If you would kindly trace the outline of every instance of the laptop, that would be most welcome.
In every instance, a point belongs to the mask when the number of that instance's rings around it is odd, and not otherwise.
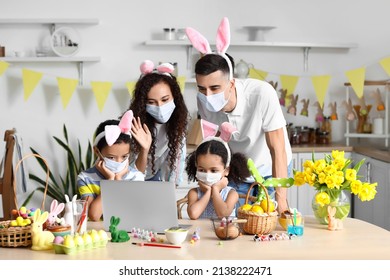
[[[174,182],[150,181],[131,181],[109,180],[101,180],[101,193],[103,213],[103,222],[105,230],[109,231],[111,217],[115,216],[120,218],[120,222],[118,226],[118,230],[125,230],[130,233],[133,228],[161,233],[166,229],[179,226],[178,222]]]

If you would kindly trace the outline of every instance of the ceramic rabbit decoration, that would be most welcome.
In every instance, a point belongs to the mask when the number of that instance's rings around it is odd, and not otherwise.
[[[383,111],[385,110],[385,106],[380,93],[380,91],[377,87],[376,91],[372,92],[371,96],[375,99],[377,107],[378,112],[379,111]]]
[[[287,89],[280,89],[279,91],[281,94],[279,100],[279,102],[281,106],[285,106],[286,104],[285,100],[286,98],[287,93]]]
[[[337,218],[335,218],[336,210],[336,208],[331,206],[328,206],[327,210],[328,214],[328,229],[332,231],[339,230],[343,229],[343,225],[341,220]]]
[[[269,81],[269,82],[275,90],[277,90],[278,84],[278,82]]]
[[[110,220],[110,223],[109,230],[111,234],[111,242],[125,242],[129,240],[130,240],[130,236],[128,234],[125,230],[118,230],[117,227],[120,222],[120,218],[118,217],[112,216]]]
[[[58,218],[58,216],[63,210],[65,206],[65,204],[63,203],[58,203],[58,201],[54,199],[51,204],[50,208],[50,212],[47,219],[47,223],[48,225],[52,225],[57,222],[59,223],[60,221]]]
[[[343,104],[346,108],[347,109],[346,116],[347,121],[354,121],[352,120],[356,119],[356,115],[353,109],[353,107],[351,99],[349,98],[347,103],[347,101],[343,101]]]
[[[75,204],[77,197],[75,194],[70,202],[69,195],[65,194],[65,198],[66,202],[65,207],[65,213],[63,217],[65,222],[65,224],[67,224],[71,226],[71,234],[74,234],[74,223],[73,204]]]
[[[328,105],[331,109],[331,115],[330,117],[332,121],[334,120],[338,120],[337,109],[337,105],[336,101],[333,103],[329,103],[329,105]]]
[[[303,107],[300,114],[304,116],[308,117],[308,108],[310,101],[310,99],[302,99],[301,102],[303,103]]]
[[[48,250],[53,248],[53,241],[55,237],[54,236],[52,232],[48,231],[43,231],[43,225],[49,217],[49,213],[46,211],[41,214],[41,210],[37,209],[34,213],[33,217],[32,230],[31,228],[32,241],[32,245],[31,249],[34,250]]]
[[[296,108],[298,100],[299,95],[297,94],[294,98],[294,95],[292,94],[287,97],[291,99],[291,102],[287,110],[287,113],[294,115],[296,115],[296,110],[297,110]]]
[[[316,122],[318,122],[322,123],[324,120],[323,109],[320,105],[318,101],[317,101],[312,105],[317,107],[317,111],[315,119]]]

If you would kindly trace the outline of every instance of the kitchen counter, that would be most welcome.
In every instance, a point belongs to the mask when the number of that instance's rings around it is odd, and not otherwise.
[[[233,240],[224,241],[222,246],[213,231],[211,220],[180,220],[180,224],[190,224],[191,228],[181,249],[172,249],[152,247],[143,247],[132,245],[131,242],[142,242],[137,238],[131,237],[131,241],[124,243],[117,243],[109,242],[105,248],[100,248],[83,251],[72,255],[60,254],[55,254],[54,250],[42,251],[34,251],[29,248],[0,248],[0,259],[19,260],[128,260],[207,260],[211,259],[222,260],[255,260],[259,259],[270,260],[374,260],[390,260],[390,232],[382,228],[358,219],[348,218],[343,221],[344,229],[337,231],[329,231],[326,225],[319,224],[313,216],[305,216],[304,236],[296,237],[290,240],[267,241],[257,242],[253,241],[253,235],[243,235]],[[193,244],[189,242],[192,234],[196,228],[200,228],[200,239]],[[102,222],[88,222],[88,229],[99,229],[103,227]],[[278,225],[274,233],[283,233],[283,229]],[[161,234],[162,239],[166,238]]]

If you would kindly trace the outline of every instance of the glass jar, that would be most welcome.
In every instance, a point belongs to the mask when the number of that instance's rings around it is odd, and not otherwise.
[[[176,35],[176,39],[179,40],[187,40],[187,37],[186,32],[184,28],[180,28],[178,29],[177,30]]]
[[[310,137],[309,128],[306,126],[301,126],[300,129],[301,139],[300,139],[301,144],[308,144],[309,142],[309,135]]]
[[[291,128],[290,139],[290,144],[293,145],[297,145],[301,144],[301,138],[300,129],[296,127],[292,129]]]
[[[318,131],[316,137],[317,135],[316,139],[316,143],[319,144],[329,144],[329,133],[325,131]]]
[[[165,28],[163,29],[164,33],[164,36],[165,40],[174,40],[175,38],[175,28]]]

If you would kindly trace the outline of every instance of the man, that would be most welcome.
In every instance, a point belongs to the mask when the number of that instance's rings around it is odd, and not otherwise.
[[[264,177],[288,178],[288,166],[292,158],[291,147],[287,136],[286,123],[276,91],[269,83],[254,79],[234,79],[232,75],[234,67],[234,60],[225,53],[207,53],[197,61],[195,68],[196,80],[199,91],[197,95],[198,111],[202,119],[220,125],[226,121],[230,123],[238,129],[239,133],[228,142],[233,152],[241,152],[253,160],[260,174]],[[276,188],[275,198],[278,204],[278,210],[280,214],[288,209],[286,196],[288,191],[284,188]],[[238,192],[246,194],[251,182],[247,184],[238,186]]]

